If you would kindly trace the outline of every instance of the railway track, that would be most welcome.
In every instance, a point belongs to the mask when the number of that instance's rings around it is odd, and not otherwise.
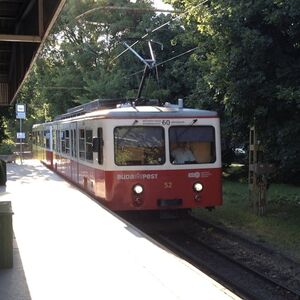
[[[244,299],[300,299],[300,265],[285,257],[268,249],[257,243],[254,243],[240,236],[231,233],[223,229],[207,223],[203,222],[192,217],[179,220],[150,220],[135,220],[134,224],[156,240],[173,251],[175,253],[206,273]]]
[[[295,290],[271,278],[225,254],[220,250],[216,249],[184,232],[177,231],[170,234],[158,234],[158,240],[194,265],[212,275],[217,281],[221,282],[243,298],[250,299],[300,299],[300,291]]]

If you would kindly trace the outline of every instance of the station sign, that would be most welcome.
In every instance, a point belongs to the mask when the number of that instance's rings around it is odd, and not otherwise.
[[[26,105],[24,104],[16,104],[16,118],[19,119],[25,119],[26,117]]]
[[[25,132],[17,132],[17,139],[25,139]]]

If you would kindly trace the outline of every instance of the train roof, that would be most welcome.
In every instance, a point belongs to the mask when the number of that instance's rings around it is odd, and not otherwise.
[[[67,113],[56,117],[54,121],[74,119],[79,120],[85,118],[91,119],[96,118],[108,119],[141,118],[189,118],[218,117],[217,112],[213,111],[197,109],[183,108],[182,102],[177,105],[167,103],[163,106],[155,105],[137,105],[133,102],[124,102],[122,103],[118,100],[98,100],[70,109]],[[150,104],[152,103],[156,104],[155,100],[150,102]]]
[[[94,118],[92,117],[113,118],[165,118],[163,117],[172,118],[180,118],[187,117],[185,118],[202,117],[217,117],[217,113],[213,111],[195,109],[181,108],[170,107],[150,106],[137,106],[135,107],[124,107],[107,110],[97,111],[90,113],[86,114],[85,117],[89,117]]]

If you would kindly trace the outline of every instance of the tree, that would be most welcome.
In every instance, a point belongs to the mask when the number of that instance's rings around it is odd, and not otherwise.
[[[234,142],[243,142],[248,140],[249,125],[255,122],[266,150],[266,159],[277,161],[284,179],[291,180],[299,173],[299,141],[300,131],[299,116],[300,94],[300,48],[299,44],[300,28],[300,2],[295,0],[286,1],[274,0],[240,1],[208,1],[202,5],[195,5],[195,1],[189,0],[182,1],[172,0],[173,5],[187,11],[185,21],[190,24],[194,24],[198,31],[199,46],[202,50],[197,63],[200,70],[196,86],[190,99],[196,105],[215,107],[221,112],[226,130],[224,136]],[[196,103],[197,96],[201,99],[200,103]]]
[[[2,108],[0,114],[0,144],[1,144],[3,140],[11,138],[12,134],[9,129],[8,122],[9,118],[13,118],[14,117],[13,112],[13,108],[11,107],[7,107],[9,108]]]
[[[37,64],[35,81],[40,99],[47,104],[46,108],[51,117],[65,112],[67,108],[99,98],[136,97],[144,65],[129,51],[124,52],[125,48],[122,42],[132,43],[138,41],[134,47],[145,59],[150,57],[147,41],[151,39],[156,42],[153,46],[159,63],[169,59],[171,55],[175,55],[186,50],[188,46],[175,41],[178,34],[184,32],[179,22],[174,20],[169,24],[172,18],[163,14],[157,15],[153,12],[146,10],[151,8],[151,1],[138,1],[134,4],[124,0],[120,0],[115,2],[113,7],[105,1],[69,1],[53,34],[48,40],[47,44]],[[178,84],[180,75],[184,76],[184,57],[181,63],[174,64],[170,63],[160,65],[158,69],[159,73],[159,85],[155,81],[155,77],[149,78],[143,96],[160,98],[164,101],[169,101],[173,98],[178,98],[182,85]],[[160,30],[151,31],[163,25]],[[184,83],[184,89],[188,90],[188,86]],[[161,43],[165,49],[159,48]],[[130,8],[142,10],[130,10]]]

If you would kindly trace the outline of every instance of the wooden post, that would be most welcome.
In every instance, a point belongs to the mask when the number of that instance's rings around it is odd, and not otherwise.
[[[260,215],[264,215],[266,210],[267,202],[267,179],[265,169],[265,164],[263,164],[263,150],[262,146],[260,142],[257,138],[257,134],[255,126],[250,127],[249,144],[249,168],[248,179],[249,199],[251,203],[256,214]]]

